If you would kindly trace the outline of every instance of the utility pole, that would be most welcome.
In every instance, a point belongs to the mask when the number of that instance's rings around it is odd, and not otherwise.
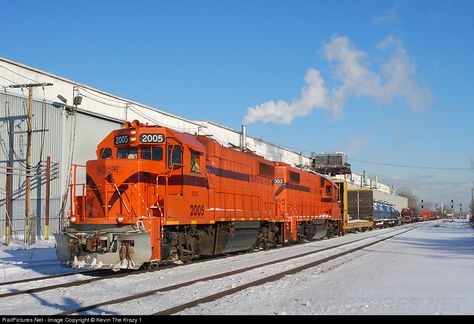
[[[452,217],[451,221],[454,221],[454,204],[453,199],[451,199],[451,203]]]
[[[45,225],[45,239],[49,241],[49,215],[50,195],[50,191],[51,171],[51,161],[50,156],[47,157],[46,176],[46,196]]]
[[[9,245],[10,241],[10,226],[11,204],[11,182],[12,184],[11,177],[13,172],[12,165],[12,161],[8,161],[7,164],[6,173],[7,171],[6,178],[6,213],[5,234],[5,245]]]
[[[471,219],[474,219],[474,187],[471,187]]]
[[[472,185],[471,187],[471,198],[470,213],[470,217],[469,221],[471,222],[471,225],[474,221],[474,188]]]
[[[33,92],[33,88],[37,87],[52,86],[52,83],[28,83],[30,84],[11,85],[8,87],[15,88],[28,88],[28,105],[27,128],[27,153],[26,161],[27,159],[26,171],[25,194],[25,222],[26,220],[25,229],[25,242],[29,244],[30,242],[30,202],[31,180],[31,173],[32,159],[31,155],[32,135],[33,132],[32,127],[32,120]]]

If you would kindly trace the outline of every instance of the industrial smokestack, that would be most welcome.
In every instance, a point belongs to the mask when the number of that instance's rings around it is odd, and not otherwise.
[[[241,127],[241,134],[240,147],[242,151],[245,151],[247,148],[247,144],[246,140],[247,136],[247,132],[246,127],[248,126],[244,124]]]

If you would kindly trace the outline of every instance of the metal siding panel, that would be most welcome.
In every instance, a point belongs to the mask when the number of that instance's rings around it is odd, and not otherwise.
[[[33,100],[32,130],[48,129],[48,132],[34,132],[32,136],[32,161],[33,167],[42,162],[46,167],[46,157],[50,156],[53,163],[57,162],[56,171],[52,171],[50,213],[50,228],[56,228],[54,219],[60,209],[61,185],[61,175],[59,171],[63,166],[62,159],[64,150],[60,134],[62,125],[61,116],[63,109],[55,107],[49,103],[41,101]],[[13,168],[24,169],[26,162],[26,153],[27,125],[26,121],[28,101],[27,97],[20,97],[13,95],[0,93],[0,166],[4,167],[9,159],[14,158]],[[23,234],[24,228],[24,195],[25,175],[12,175],[12,236],[17,238]],[[39,215],[41,222],[41,228],[44,228],[45,192],[45,172],[40,176],[33,171],[31,175],[31,212]],[[4,238],[5,234],[6,200],[5,184],[6,174],[0,174],[0,237]],[[26,132],[9,135],[9,131],[12,126],[15,132]],[[13,150],[11,150],[11,140],[13,140]],[[0,168],[3,173],[5,168]],[[15,170],[16,173],[22,170]]]

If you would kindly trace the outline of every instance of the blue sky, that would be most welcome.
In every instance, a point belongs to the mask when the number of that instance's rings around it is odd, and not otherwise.
[[[28,65],[194,120],[209,120],[237,129],[245,119],[250,135],[308,153],[342,151],[347,153],[354,172],[366,171],[371,178],[377,174],[383,183],[412,189],[419,198],[436,203],[446,203],[453,199],[465,209],[470,201],[470,189],[474,179],[474,172],[432,169],[432,167],[469,169],[474,156],[472,126],[474,119],[474,62],[474,1],[437,1],[393,1],[263,1],[7,1],[1,4],[3,32],[0,42],[0,56]],[[395,167],[386,164],[394,164],[419,167]]]

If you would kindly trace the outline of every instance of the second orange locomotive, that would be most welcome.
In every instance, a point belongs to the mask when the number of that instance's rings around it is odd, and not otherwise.
[[[133,120],[124,124],[124,128],[110,133],[97,147],[97,159],[86,162],[86,184],[72,183],[71,191],[70,225],[65,232],[56,235],[58,258],[62,261],[72,261],[76,267],[128,268],[137,269],[143,266],[155,265],[162,261],[180,261],[187,262],[202,255],[213,255],[255,248],[264,248],[302,239],[310,239],[341,233],[342,223],[336,185],[328,178],[317,173],[304,171],[281,162],[273,162],[255,154],[224,147],[209,137],[179,132],[165,127],[145,125]]]

